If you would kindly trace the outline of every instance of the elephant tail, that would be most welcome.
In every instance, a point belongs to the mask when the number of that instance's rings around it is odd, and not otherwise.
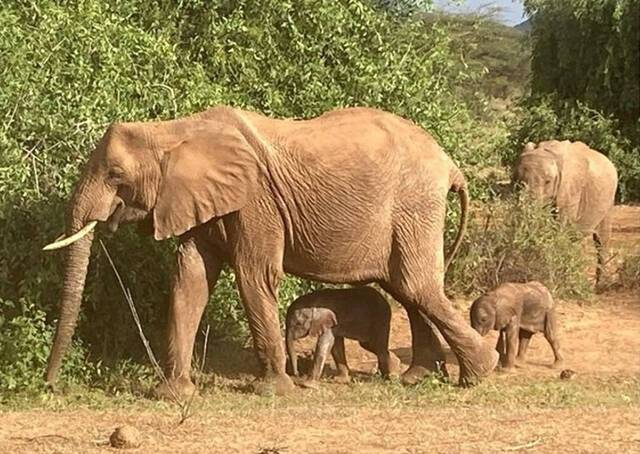
[[[451,177],[451,182],[450,191],[458,194],[460,200],[461,210],[460,224],[457,235],[451,248],[445,258],[444,272],[446,273],[452,261],[459,249],[467,227],[469,206],[470,200],[466,181],[460,170],[454,167]]]

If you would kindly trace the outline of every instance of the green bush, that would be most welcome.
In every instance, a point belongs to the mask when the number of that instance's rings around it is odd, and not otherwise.
[[[465,295],[477,295],[506,282],[523,282],[537,280],[545,284],[554,295],[561,297],[584,297],[590,295],[592,288],[586,273],[587,259],[579,240],[580,235],[574,227],[560,223],[552,215],[548,206],[536,202],[523,194],[504,200],[495,200],[475,210],[470,220],[468,232],[462,244],[459,255],[453,262],[446,276],[448,290]]]
[[[0,392],[30,389],[43,389],[43,374],[47,360],[54,330],[45,320],[45,313],[24,299],[16,303],[6,300],[0,300]],[[75,341],[72,346],[61,371],[63,379],[68,382],[85,383],[93,372],[93,366],[84,362],[85,352],[80,342]]]
[[[504,148],[503,161],[512,165],[516,160],[524,144],[530,141],[537,142],[550,139],[580,141],[608,156],[617,168],[619,178],[618,199],[623,202],[640,199],[640,146],[634,147],[629,139],[620,133],[618,122],[611,116],[606,116],[579,101],[573,102],[561,102],[550,96],[528,98],[520,104],[521,113],[513,123],[513,131],[508,139],[509,146]]]
[[[532,43],[532,90],[534,94],[552,94],[562,101],[580,100],[602,112],[615,115],[624,130],[637,129],[640,116],[640,32],[640,0],[601,0],[595,1],[573,0],[524,0],[525,9],[532,17],[531,39]],[[637,130],[632,134],[640,140]]]
[[[633,289],[640,288],[640,255],[630,255],[625,257],[618,270],[618,279],[621,287],[627,289]]]

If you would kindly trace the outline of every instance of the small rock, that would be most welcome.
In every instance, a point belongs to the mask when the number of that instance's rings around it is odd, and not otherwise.
[[[140,432],[134,427],[125,425],[117,428],[115,430],[110,437],[110,443],[112,447],[120,449],[131,449],[138,448],[141,444],[141,439]]]
[[[576,374],[576,372],[570,369],[565,369],[561,371],[560,375],[560,379],[565,380],[571,380],[575,378]]]

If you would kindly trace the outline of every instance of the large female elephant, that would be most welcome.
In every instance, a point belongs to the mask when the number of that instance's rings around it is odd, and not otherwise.
[[[581,142],[560,141],[552,140],[535,144],[531,142],[527,143],[514,170],[514,181],[523,183],[539,199],[551,200],[557,208],[560,219],[575,223],[580,231],[586,234],[592,234],[598,253],[598,267],[596,273],[596,283],[600,282],[611,233],[611,214],[614,203],[618,180],[616,168],[608,158]]]
[[[444,261],[443,238],[447,191],[459,191],[465,213],[468,201],[464,178],[456,166],[428,134],[410,122],[388,113],[363,107],[332,111],[314,119],[301,121],[275,119],[229,107],[219,107],[175,121],[112,124],[93,152],[68,205],[66,238],[47,248],[71,245],[68,250],[59,323],[48,365],[47,382],[53,384],[77,321],[95,223],[106,222],[114,231],[120,222],[152,220],[155,240],[178,236],[177,270],[173,279],[168,326],[167,378],[180,394],[192,391],[190,368],[195,334],[204,309],[224,261],[233,267],[264,376],[258,383],[282,393],[293,386],[285,371],[284,343],[281,337],[277,309],[277,289],[284,272],[311,279],[336,283],[377,282],[410,311],[414,350],[413,363],[405,375],[410,381],[436,368],[438,342],[432,327],[436,326],[450,344],[461,365],[460,381],[463,385],[486,374],[496,366],[497,355],[452,307],[443,290]],[[461,228],[453,248],[454,253],[463,232]],[[433,323],[424,323],[423,314]]]

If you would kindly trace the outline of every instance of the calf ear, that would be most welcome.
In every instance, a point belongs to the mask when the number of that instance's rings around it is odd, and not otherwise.
[[[337,321],[335,315],[332,311],[327,310],[325,313],[320,315],[311,322],[310,333],[311,336],[319,336],[323,334],[328,330],[332,328],[337,325]]]

